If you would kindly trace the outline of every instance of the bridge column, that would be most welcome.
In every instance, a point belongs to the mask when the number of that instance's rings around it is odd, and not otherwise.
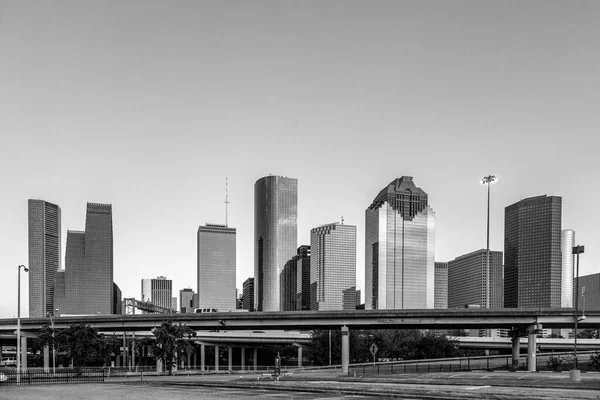
[[[302,346],[300,345],[298,345],[297,355],[298,361],[298,365],[297,363],[298,368],[302,368]]]
[[[217,344],[215,347],[215,371],[218,371],[219,369],[219,347]]]
[[[201,371],[204,372],[205,370],[205,344],[201,344],[200,349],[201,367]]]
[[[245,347],[241,347],[241,370],[244,371],[245,369],[245,352],[246,348]]]
[[[228,346],[228,371],[231,372],[232,370],[233,347],[232,346]]]
[[[253,350],[253,363],[254,371],[257,371],[257,350],[256,346]]]
[[[349,370],[349,329],[345,326],[344,326],[340,329],[342,329],[342,373],[343,373],[347,374]]]
[[[49,371],[49,347],[47,344],[43,349],[43,360],[44,372],[48,373]]]
[[[198,350],[196,345],[194,343],[193,352],[193,363],[194,369],[197,369],[197,352]]]
[[[191,361],[192,353],[187,353],[187,368],[189,369],[191,365]]]
[[[528,333],[528,347],[527,362],[528,372],[536,372],[536,362],[536,336],[537,334],[535,330],[533,330]]]
[[[519,366],[520,344],[520,338],[518,335],[514,335],[511,339],[512,345],[512,370],[517,370]]]
[[[21,372],[27,372],[27,337],[21,337],[21,356],[20,354],[21,360]],[[19,356],[18,354],[17,357]]]

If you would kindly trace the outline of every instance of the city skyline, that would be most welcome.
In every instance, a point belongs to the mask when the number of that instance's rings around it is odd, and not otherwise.
[[[599,4],[578,2],[566,7],[563,2],[481,3],[458,1],[447,4],[388,2],[257,3],[265,6],[190,3],[180,8],[152,3],[80,4],[57,1],[50,4],[10,3],[3,6],[3,32],[0,41],[6,59],[0,66],[0,131],[2,135],[0,225],[1,317],[16,316],[16,268],[27,263],[27,199],[38,198],[61,206],[61,254],[65,254],[66,230],[84,226],[83,203],[112,203],[114,227],[114,280],[127,298],[139,294],[139,279],[149,276],[169,275],[176,290],[193,286],[196,262],[196,230],[201,223],[225,223],[225,176],[229,182],[229,225],[237,227],[237,287],[254,274],[253,187],[255,180],[270,173],[298,178],[298,245],[309,244],[310,228],[340,219],[357,227],[357,289],[364,289],[364,209],[383,185],[402,175],[413,176],[427,192],[436,213],[436,261],[446,261],[486,245],[486,189],[479,179],[492,173],[500,179],[491,186],[490,249],[503,251],[504,206],[541,194],[563,196],[562,228],[576,231],[578,244],[587,246],[580,259],[580,275],[596,273],[600,265],[600,216],[593,212],[600,191],[591,184],[600,178],[594,146],[587,145],[600,129],[600,116],[596,111],[600,90],[600,55],[597,50]],[[22,278],[22,316],[28,313],[28,287]]]

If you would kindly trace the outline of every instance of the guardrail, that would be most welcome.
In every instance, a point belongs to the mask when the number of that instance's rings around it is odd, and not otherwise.
[[[16,373],[16,370],[5,370],[0,371],[0,386],[35,385],[43,384],[86,383],[104,383],[107,372],[103,369],[62,370],[54,372],[45,372],[44,370],[32,369]]]

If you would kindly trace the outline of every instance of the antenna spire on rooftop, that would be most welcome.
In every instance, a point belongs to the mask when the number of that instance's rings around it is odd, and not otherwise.
[[[228,227],[228,203],[229,205],[228,196],[228,179],[226,176],[226,190],[225,205],[226,217],[225,226]]]

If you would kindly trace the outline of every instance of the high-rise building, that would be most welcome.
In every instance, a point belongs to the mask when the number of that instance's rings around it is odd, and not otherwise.
[[[504,295],[504,307],[509,308],[561,307],[562,268],[561,251],[561,222],[562,198],[557,196],[542,196],[527,198],[505,208],[505,241],[504,250],[505,262]]]
[[[452,260],[447,263],[447,308],[463,308],[467,306],[478,306],[482,308],[486,308],[487,294],[487,249],[480,249],[458,257]],[[499,251],[490,251],[490,308],[503,308],[503,292],[502,288],[503,266],[503,253]]]
[[[296,270],[297,274],[296,281],[297,286],[296,289],[296,310],[301,311],[306,310],[310,310],[310,263],[311,247],[308,245],[303,245],[297,248],[296,264],[297,266]]]
[[[434,267],[434,309],[448,309],[448,263],[444,262],[435,262]]]
[[[110,314],[114,311],[113,280],[113,241],[112,218],[112,206],[108,204],[87,203],[85,232],[68,230],[67,235],[67,243],[65,259],[65,274],[66,314]]]
[[[251,311],[254,311],[254,278],[250,277],[243,284],[243,309]]]
[[[197,261],[198,293],[199,301],[198,308],[215,308],[221,311],[236,310],[236,229],[223,225],[207,224],[198,228],[197,237]]]
[[[412,177],[402,176],[383,188],[366,211],[365,270],[365,309],[414,309],[434,307],[434,252],[435,213],[428,203],[428,196],[423,190],[415,186]]]
[[[562,262],[561,291],[561,308],[572,308],[574,305],[574,284],[573,280],[574,276],[573,253],[573,248],[575,245],[575,231],[568,229],[566,229],[561,231],[561,252]]]
[[[143,279],[141,281],[141,293],[142,301],[151,303],[162,308],[176,310],[177,308],[172,308],[172,281],[163,276],[158,276],[157,278]]]
[[[586,309],[600,309],[600,273],[596,273],[579,277],[578,289],[577,294],[579,296],[578,303],[578,309],[580,313],[585,312]]]
[[[172,312],[177,312],[177,297],[172,297],[171,300],[171,305],[170,309],[174,311]]]
[[[194,291],[190,288],[185,288],[179,291],[180,313],[193,313],[195,308],[194,299]]]
[[[29,265],[29,317],[44,317],[48,314],[54,315],[55,311],[54,300],[56,273],[61,267],[61,210],[59,206],[42,200],[28,199],[28,231]]]
[[[286,264],[296,255],[297,243],[297,210],[298,184],[296,179],[279,176],[267,176],[258,180],[255,184],[255,241],[254,245],[255,263],[254,271],[255,283],[255,310],[260,311],[280,311],[280,275]]]
[[[311,282],[311,310],[356,310],[356,226],[333,223],[311,229],[311,256],[310,260],[311,268],[310,278]]]
[[[58,316],[67,312],[66,303],[66,293],[65,270],[63,269],[57,271],[56,276],[55,282],[54,299],[54,307],[55,311],[54,315]]]
[[[293,256],[285,265],[280,275],[280,311],[295,311],[297,304],[297,256]]]
[[[122,292],[117,284],[113,283],[113,310],[112,314],[122,314]]]

